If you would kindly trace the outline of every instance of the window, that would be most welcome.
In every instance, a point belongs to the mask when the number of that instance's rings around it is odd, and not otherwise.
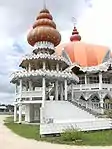
[[[84,76],[79,76],[79,84],[85,84],[85,80]]]
[[[110,84],[110,78],[106,78],[106,77],[102,79],[103,81],[103,83]]]
[[[89,83],[91,84],[95,83],[99,83],[99,77],[97,76],[93,76],[89,77]]]

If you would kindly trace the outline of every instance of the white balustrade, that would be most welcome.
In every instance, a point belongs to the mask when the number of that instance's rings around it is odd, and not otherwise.
[[[52,71],[48,70],[38,69],[40,70],[33,70],[29,72],[28,72],[25,70],[17,72],[15,72],[12,81],[15,77],[15,79],[19,77],[20,78],[25,77],[36,76],[34,77],[41,76],[45,76],[45,74],[48,78],[49,77],[63,78],[64,79],[65,78],[76,81],[77,81],[78,83],[79,79],[76,75],[71,73],[71,72],[62,71],[50,70]]]
[[[101,108],[101,104],[98,102],[92,102],[79,100],[76,100],[72,101],[72,102],[77,104],[82,107],[85,107],[87,109],[97,113],[102,114],[102,109],[105,110],[112,110],[112,103],[103,103],[103,108]]]
[[[41,90],[39,91],[23,91],[22,94],[22,98],[37,97],[42,97],[42,91]]]
[[[77,103],[79,106],[84,107],[89,110],[92,110],[94,112],[101,113],[101,109],[100,104],[101,103],[95,102],[81,101],[74,100],[73,102]]]
[[[102,86],[103,90],[104,89],[112,90],[112,84],[109,84],[103,83]]]
[[[36,91],[22,91],[22,96],[21,94],[22,98],[38,97],[42,97],[42,90],[38,90]],[[19,98],[20,98],[20,94],[18,94],[20,93],[16,94],[16,99]]]
[[[73,86],[74,90],[95,90],[99,89],[99,83],[96,83],[92,84],[82,84],[74,85],[74,88]],[[112,90],[112,84],[108,84],[102,83],[102,89]]]

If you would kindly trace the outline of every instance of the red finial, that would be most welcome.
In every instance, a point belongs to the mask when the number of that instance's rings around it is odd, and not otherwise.
[[[79,31],[78,33],[76,26],[75,28],[76,23],[76,19],[73,17],[72,19],[74,23],[74,28],[72,34],[72,36],[70,38],[71,41],[80,41],[81,40],[81,36],[79,35]]]

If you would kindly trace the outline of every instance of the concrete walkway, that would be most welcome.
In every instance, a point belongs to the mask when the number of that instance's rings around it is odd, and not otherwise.
[[[38,142],[34,140],[26,139],[19,136],[10,131],[9,129],[4,126],[3,121],[4,120],[6,116],[4,116],[0,115],[0,149],[112,149],[112,147],[91,147],[87,146],[89,147],[85,146],[82,147],[76,146],[60,145],[48,143],[41,142]]]

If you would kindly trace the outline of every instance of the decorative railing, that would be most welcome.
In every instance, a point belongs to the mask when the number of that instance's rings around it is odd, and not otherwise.
[[[16,98],[20,98],[21,95],[21,99],[22,98],[26,98],[35,97],[42,97],[42,90],[38,90],[36,91],[22,91],[22,93],[21,94],[19,93],[16,94]]]
[[[112,84],[110,84],[102,83],[102,88],[105,89],[112,90]]]
[[[46,48],[52,49],[56,48],[53,46],[55,45],[51,43],[46,41],[39,41],[41,42],[37,42],[35,45],[35,48],[44,49],[42,48],[48,49]]]
[[[96,83],[92,84],[82,84],[78,85],[80,84],[74,85],[73,89],[76,90],[94,90],[92,89],[96,90],[100,88],[100,84],[99,83]],[[105,89],[112,90],[112,84],[108,84],[102,83],[102,86],[101,84],[102,89]]]
[[[12,80],[18,78],[16,79],[24,77],[37,76],[45,76],[49,77],[64,78],[65,79],[66,78],[70,80],[73,80],[78,82],[79,80],[79,79],[76,75],[69,72],[59,71],[53,70],[49,71],[51,70],[46,70],[41,69],[37,70],[33,71],[35,70],[33,70],[29,72],[25,70],[23,71],[19,71],[12,74],[11,79]]]
[[[79,100],[75,100],[73,101],[69,101],[72,103],[78,106],[79,107],[83,108],[83,110],[85,110],[90,113],[95,115],[100,114],[104,114],[104,111],[107,110],[112,110],[112,103],[103,103],[103,104],[102,108],[101,105],[99,102],[92,102]]]
[[[42,97],[42,91],[41,90],[39,91],[23,91],[22,94],[22,98],[27,97]]]
[[[68,65],[70,65],[70,62],[65,58],[61,56],[59,56],[55,54],[54,54],[51,55],[46,53],[42,54],[44,53],[32,54],[34,53],[30,54],[28,56],[28,54],[23,57],[23,61],[26,60],[39,59],[50,59],[48,60],[52,59],[50,60],[62,61],[66,63]]]
[[[96,102],[94,103],[86,101],[81,101],[79,100],[80,101],[76,100],[73,101],[69,101],[72,103],[78,106],[79,107],[83,108],[83,110],[85,110],[90,113],[93,114],[95,114],[96,116],[97,113],[102,114],[101,108],[102,109],[100,105],[101,104]]]

